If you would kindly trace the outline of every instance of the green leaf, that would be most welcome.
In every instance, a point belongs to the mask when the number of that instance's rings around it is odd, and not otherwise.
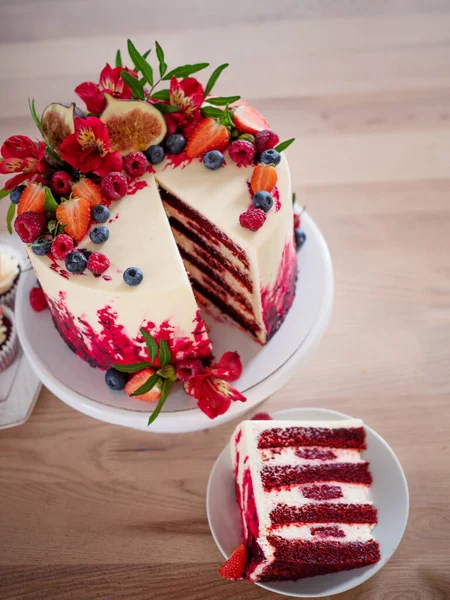
[[[124,364],[112,364],[112,367],[118,371],[128,373],[135,373],[145,369],[151,366],[151,362],[142,362],[138,363],[135,363],[123,365]]]
[[[230,104],[237,101],[242,97],[238,96],[231,96],[229,97],[219,97],[206,99],[206,103],[207,102],[212,105],[219,106],[224,106],[228,104]]]
[[[6,197],[10,194],[12,190],[7,190],[4,188],[3,187],[0,191],[0,200]]]
[[[210,117],[222,119],[224,115],[224,111],[218,108],[207,106],[205,106],[201,108],[201,112],[204,117]]]
[[[137,70],[141,71],[146,81],[153,87],[153,72],[152,68],[146,60],[137,50],[132,41],[128,39],[127,43],[128,47],[128,51],[131,59]]]
[[[29,98],[28,101],[30,110],[33,120],[42,136],[45,140],[45,136],[44,131],[42,127],[41,121],[37,114],[35,107],[35,100]]]
[[[143,84],[138,81],[138,80],[125,70],[121,70],[121,76],[123,80],[132,90],[134,96],[141,100],[145,100],[144,89]]]
[[[292,204],[295,205],[296,201],[296,192],[293,192],[292,195]]]
[[[194,64],[190,64],[175,68],[164,76],[162,79],[165,80],[169,80],[173,77],[181,78],[182,77],[187,77],[195,73],[208,67],[210,63],[198,63]]]
[[[155,103],[156,104],[152,104],[152,106],[164,114],[167,113],[176,113],[180,112],[180,108],[169,104]]]
[[[148,49],[142,56],[145,60],[148,57],[151,51],[151,49]]]
[[[118,49],[116,54],[115,63],[116,67],[121,67],[123,66],[122,62],[121,53],[120,49]]]
[[[171,359],[171,353],[167,344],[164,339],[160,339],[160,349],[159,353],[160,363],[162,367],[164,367],[170,363]]]
[[[146,331],[145,329],[141,328],[140,330],[142,335],[143,335],[152,364],[155,360],[158,352],[158,345],[156,341],[151,334]]]
[[[224,63],[215,69],[211,75],[206,85],[204,93],[205,94],[205,98],[209,95],[211,91],[218,79],[222,71],[230,65],[228,63]]]
[[[279,152],[281,152],[288,148],[295,140],[295,138],[292,138],[278,144],[274,149]]]
[[[173,385],[173,381],[169,379],[164,379],[162,386],[162,392],[157,405],[151,416],[149,417],[148,424],[149,425],[155,421],[159,414],[166,401],[171,389]]]
[[[45,188],[44,209],[46,213],[50,213],[54,214],[59,205],[55,199],[50,189],[46,185]]]
[[[159,43],[155,41],[156,52],[159,63],[159,69],[160,77],[162,78],[165,74],[167,70],[167,65],[165,62],[165,58],[163,50]]]
[[[167,101],[170,100],[170,90],[168,89],[163,89],[151,95],[151,98]]]
[[[9,208],[7,212],[6,220],[7,224],[7,229],[10,234],[12,234],[12,221],[14,217],[16,208],[16,205],[13,203],[11,203]]]
[[[234,127],[234,122],[229,109],[229,105],[228,103],[225,107],[225,116],[227,123],[230,127]]]
[[[155,373],[149,377],[145,383],[132,393],[132,396],[137,396],[142,395],[150,391],[151,391],[158,381],[159,377],[159,376]]]

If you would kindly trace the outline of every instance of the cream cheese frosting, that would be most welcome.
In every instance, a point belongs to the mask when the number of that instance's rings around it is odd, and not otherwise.
[[[20,271],[20,267],[18,261],[14,257],[7,254],[0,254],[0,294],[3,294],[9,291],[12,287]]]

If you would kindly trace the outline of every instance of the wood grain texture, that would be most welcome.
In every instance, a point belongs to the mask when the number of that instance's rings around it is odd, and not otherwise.
[[[217,92],[241,93],[263,110],[283,138],[297,136],[297,142],[289,151],[294,187],[325,235],[333,255],[336,282],[335,306],[329,330],[306,366],[263,406],[269,411],[300,405],[326,407],[361,417],[393,446],[407,474],[411,496],[411,514],[405,537],[391,561],[369,583],[335,598],[345,600],[446,600],[450,598],[450,471],[449,450],[450,428],[450,2],[443,0],[276,2],[172,2],[77,0],[66,4],[50,0],[3,0],[0,6],[1,64],[0,139],[15,133],[34,134],[25,99],[32,93],[41,107],[51,100],[72,98],[75,83],[96,78],[102,61],[112,60],[115,48],[131,36],[141,48],[157,37],[174,64],[207,59],[214,63],[228,61],[233,65],[223,77]],[[205,494],[209,471],[236,423],[190,435],[151,435],[103,424],[76,413],[44,389],[30,421],[23,427],[0,432],[0,599],[5,600],[227,599],[274,600],[275,596],[251,584],[223,582],[215,573],[222,560],[209,532],[205,511]]]

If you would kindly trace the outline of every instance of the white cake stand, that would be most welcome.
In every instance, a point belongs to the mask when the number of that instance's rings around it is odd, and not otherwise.
[[[34,313],[29,304],[29,291],[36,283],[34,272],[28,272],[21,278],[16,300],[16,317],[19,336],[24,350],[33,368],[43,384],[59,398],[74,408],[90,416],[106,422],[151,432],[188,432],[217,426],[236,417],[254,407],[283,386],[318,343],[328,324],[333,302],[333,275],[330,254],[323,236],[311,217],[304,213],[302,217],[302,226],[307,236],[307,241],[299,253],[299,273],[295,301],[280,329],[263,349],[241,331],[233,326],[215,322],[206,317],[216,357],[229,350],[236,350],[240,353],[244,368],[241,378],[232,384],[247,397],[246,403],[234,402],[226,414],[211,421],[196,405],[195,400],[184,393],[180,384],[174,388],[161,413],[151,426],[147,426],[148,418],[155,405],[129,398],[122,392],[113,392],[104,384],[104,373],[91,367],[72,353],[60,337],[52,321],[49,311]]]

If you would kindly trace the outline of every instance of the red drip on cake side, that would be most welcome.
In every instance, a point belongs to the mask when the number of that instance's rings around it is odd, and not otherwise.
[[[148,358],[143,337],[139,334],[134,338],[129,336],[122,325],[118,323],[117,314],[112,307],[107,306],[97,311],[97,324],[101,326],[94,328],[84,317],[75,317],[66,306],[66,293],[60,292],[57,300],[49,299],[49,307],[56,327],[60,334],[71,350],[92,366],[107,370],[113,362],[126,364],[142,361]],[[198,310],[192,334],[194,339],[180,335],[167,319],[158,326],[150,321],[141,324],[158,342],[163,338],[167,343],[175,361],[190,358],[208,359],[212,353],[210,343],[206,336],[205,326]]]
[[[284,429],[280,428],[267,429],[261,433],[258,442],[258,448],[263,449],[267,448],[305,446],[314,446],[331,448],[352,449],[362,450],[366,448],[365,439],[365,431],[363,427],[353,428],[339,428],[331,429],[315,427],[289,427]]]
[[[282,206],[280,198],[280,193],[278,187],[275,187],[272,192],[272,195],[274,199],[275,203],[274,202],[275,207],[274,209],[276,213],[277,212],[281,209]]]
[[[264,321],[267,331],[267,338],[268,340],[278,331],[294,301],[297,276],[297,258],[293,241],[288,241],[284,247],[278,273],[274,283],[261,289],[261,297],[263,316]]]
[[[324,482],[336,482],[365,484],[370,485],[372,481],[368,466],[368,462],[361,462],[357,463],[340,463],[326,464],[318,466],[310,466],[306,465],[298,466],[264,466],[261,472],[261,476],[265,491],[297,484]]]
[[[245,520],[248,533],[248,538],[252,538],[257,539],[259,536],[259,519],[255,499],[252,479],[250,469],[246,467],[243,477],[243,486],[244,496],[247,500],[245,507],[243,507]]]
[[[172,154],[171,156],[170,154],[166,155],[166,163],[163,169],[164,171],[168,168],[179,168],[183,169],[187,167],[191,163],[193,159],[188,157],[186,151],[184,151],[176,155]]]
[[[366,504],[338,504],[322,503],[320,504],[310,504],[298,507],[290,507],[285,504],[279,504],[270,514],[271,522],[273,526],[281,526],[296,523],[344,523],[348,524],[359,523],[377,524],[377,511],[372,505]]]
[[[323,538],[328,537],[345,538],[347,533],[337,526],[329,525],[331,526],[325,526],[313,527],[310,529],[311,535],[316,537]]]
[[[339,486],[333,485],[328,485],[310,485],[302,487],[301,490],[303,497],[319,501],[324,501],[334,499],[342,498],[343,494],[342,490]]]
[[[327,461],[336,459],[337,455],[333,451],[329,450],[323,450],[316,448],[303,448],[296,451],[296,455],[301,458],[308,460],[312,460]]]

